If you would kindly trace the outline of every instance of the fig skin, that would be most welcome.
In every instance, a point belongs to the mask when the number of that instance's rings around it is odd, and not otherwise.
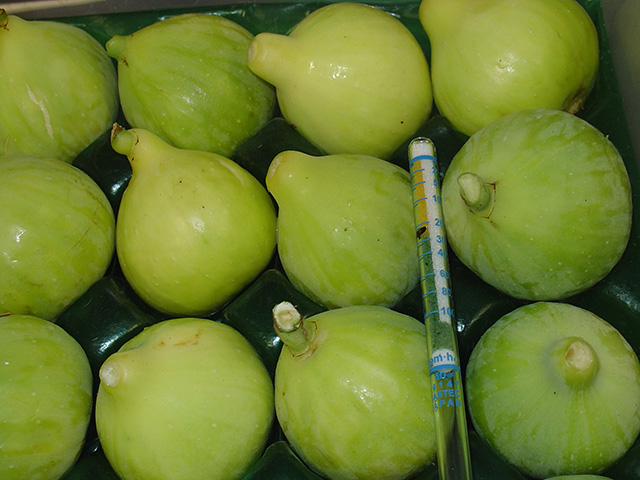
[[[275,86],[279,105],[284,118],[298,129],[301,134],[327,154],[353,153],[387,158],[425,122],[430,115],[433,103],[429,67],[422,48],[407,28],[394,16],[375,7],[357,3],[341,2],[317,9],[309,14],[287,35],[265,32],[257,34],[249,48],[249,67],[259,76]]]
[[[0,446],[0,477],[4,480],[59,480],[73,465],[81,453],[92,412],[92,375],[89,362],[82,347],[62,328],[49,321],[30,315],[11,314],[0,317],[0,405]]]
[[[24,154],[51,157],[69,163],[103,133],[108,131],[115,120],[119,108],[117,89],[116,70],[102,45],[85,31],[72,25],[53,21],[28,21],[0,10],[0,90],[3,96],[3,106],[0,110],[0,154]]]
[[[527,300],[559,300],[584,291],[606,276],[621,258],[629,241],[632,212],[631,185],[623,160],[611,141],[585,121],[565,112],[550,110],[523,110],[503,117],[474,134],[455,156],[445,174],[442,187],[442,203],[449,244],[463,263],[490,285],[515,298]]]
[[[276,331],[284,343],[276,368],[275,381],[275,403],[277,419],[293,449],[311,468],[325,477],[335,480],[396,480],[409,478],[428,467],[436,456],[435,430],[428,365],[425,325],[413,318],[380,306],[356,306],[334,309],[297,321],[293,307],[288,305],[278,315],[284,321],[274,320]]]
[[[245,338],[230,326],[215,321],[198,318],[176,318],[163,321],[148,327],[125,344],[105,361],[100,370],[100,382],[96,402],[96,426],[102,448],[112,467],[123,480],[239,480],[262,454],[274,419],[273,386],[268,373],[255,350]]]
[[[127,155],[132,168],[132,177],[122,197],[116,227],[116,252],[125,277],[137,294],[156,310],[174,316],[206,316],[219,310],[259,275],[273,258],[276,242],[276,217],[274,205],[265,188],[250,174],[233,161],[215,153],[175,148],[150,131],[142,129],[123,129],[116,124],[112,134],[112,147],[119,153]]]
[[[130,126],[151,131],[177,148],[207,151],[228,157],[243,142],[258,131],[273,115],[276,104],[275,91],[273,87],[256,76],[247,66],[247,52],[253,35],[235,22],[218,15],[200,14],[184,14],[164,19],[126,36],[116,35],[106,43],[107,53],[118,61],[118,84],[122,110]]]
[[[610,324],[587,310],[566,303],[538,302],[520,307],[504,316],[488,329],[475,347],[467,364],[466,379],[467,402],[471,419],[476,430],[503,458],[524,473],[535,478],[544,478],[555,475],[596,474],[604,471],[625,454],[640,432],[640,363],[631,346]]]
[[[112,260],[115,248],[115,216],[108,199],[100,188],[89,176],[79,169],[55,158],[16,154],[0,156],[0,250],[4,253],[0,258],[0,312],[33,315],[53,321],[105,274]]]
[[[418,282],[419,270],[412,205],[410,177],[407,171],[380,158],[352,154],[313,156],[294,151],[285,151],[275,157],[269,168],[266,179],[267,188],[279,205],[277,241],[279,256],[287,276],[293,285],[315,301],[330,308],[354,305],[373,305],[392,306],[412,290]]]
[[[470,135],[506,114],[519,110],[537,108],[565,110],[571,113],[578,113],[593,87],[599,65],[599,48],[596,28],[588,14],[576,0],[520,0],[516,2],[508,0],[422,0],[418,16],[431,42],[431,68],[434,99],[438,110],[462,133]]]

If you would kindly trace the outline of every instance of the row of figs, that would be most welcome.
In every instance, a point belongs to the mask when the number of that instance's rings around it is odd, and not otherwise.
[[[527,38],[547,39],[544,44],[516,43],[525,50],[516,54],[506,40],[501,54],[493,43],[483,59],[476,47],[456,48],[493,75],[478,76],[497,87],[484,86],[482,95],[461,86],[448,95],[440,92],[453,82],[436,80],[465,56],[448,54],[440,67],[440,51],[464,41],[452,25],[470,21],[481,31],[516,10],[506,2],[483,10],[461,1],[449,9],[436,0],[420,4],[420,17],[431,42],[432,74],[421,46],[400,20],[379,9],[359,4],[341,4],[316,10],[286,35],[263,32],[254,37],[236,23],[217,15],[189,14],[171,17],[126,36],[114,35],[105,48],[78,28],[54,22],[28,22],[3,13],[3,51],[26,58],[36,50],[65,64],[40,75],[33,73],[42,62],[18,62],[3,54],[5,91],[22,89],[9,97],[0,128],[3,154],[43,155],[70,161],[116,120],[118,102],[133,133],[113,128],[115,150],[130,157],[134,178],[123,202],[119,246],[127,277],[136,291],[162,312],[201,315],[216,311],[261,272],[275,249],[274,217],[267,194],[238,177],[238,191],[213,171],[209,174],[230,190],[212,200],[224,203],[228,197],[245,197],[246,204],[197,205],[200,193],[171,191],[186,204],[171,203],[191,220],[178,228],[181,245],[163,244],[153,256],[148,237],[163,238],[163,226],[138,224],[143,214],[167,210],[148,189],[164,190],[174,183],[189,190],[175,159],[194,154],[183,151],[208,152],[223,169],[234,170],[225,160],[274,115],[277,100],[282,116],[326,155],[355,155],[352,161],[336,157],[313,161],[296,152],[283,152],[267,172],[266,187],[278,203],[283,262],[294,283],[322,303],[332,307],[358,303],[394,304],[416,284],[417,270],[411,244],[412,217],[391,211],[400,197],[409,198],[409,178],[399,169],[382,163],[430,117],[433,91],[437,107],[457,129],[469,135],[512,111],[528,113],[508,116],[473,138],[458,155],[441,189],[450,240],[455,253],[490,285],[525,300],[557,300],[585,290],[604,277],[619,260],[628,241],[631,221],[631,187],[621,157],[605,136],[576,117],[559,112],[575,110],[591,90],[597,70],[598,42],[594,24],[579,4],[572,0],[548,7],[544,15],[533,8]],[[190,237],[237,246],[235,260],[224,251],[209,253],[209,262],[227,261],[218,275],[239,270],[227,292],[209,276],[212,264],[199,264],[197,245],[187,245]],[[474,109],[465,100],[469,95],[491,106],[491,90],[499,91],[502,102],[513,96],[512,103],[470,128],[446,107],[454,101],[462,102],[469,119]],[[310,219],[304,203],[317,201],[300,193],[336,199],[368,218],[364,221],[333,208],[306,234],[294,216]],[[339,178],[314,179],[320,193],[310,193],[300,180],[291,180],[286,188],[281,178],[328,161],[341,163]],[[326,246],[324,234],[346,258],[362,258],[370,267],[345,267],[342,255],[322,267],[334,281],[322,276],[313,257],[327,258],[309,239]],[[251,226],[251,237],[230,233],[212,213],[225,211],[229,217],[243,217]],[[198,275],[202,299],[197,292],[164,292],[182,283],[183,269]],[[397,180],[400,190],[381,192],[376,179],[367,174],[381,168],[394,171],[380,174]],[[175,177],[163,185],[143,179],[166,169]],[[578,234],[582,258],[560,249]],[[556,28],[557,23],[569,29],[554,44],[544,28]],[[565,218],[580,218],[579,232],[567,231]],[[555,82],[554,88],[541,82],[520,64]],[[39,38],[57,53],[29,46]],[[88,46],[72,54],[63,49],[73,43]],[[479,83],[473,76],[448,74],[474,85]],[[177,247],[192,259],[174,253],[168,262],[162,257]],[[564,68],[556,68],[543,55],[559,58]],[[191,159],[195,177],[207,178]],[[138,232],[134,234],[124,221],[129,215]],[[253,266],[246,272],[237,266],[240,259]],[[572,63],[563,59],[564,49],[571,51]],[[115,72],[108,56],[117,60],[117,89]],[[380,278],[376,286],[359,277]],[[539,91],[562,100],[546,100]],[[158,156],[169,164],[153,165]],[[574,175],[578,158],[581,176]],[[528,99],[515,101],[516,92]],[[386,256],[386,266],[375,263]],[[510,80],[515,93],[507,93]],[[146,270],[138,280],[135,271]],[[103,82],[81,80],[87,76]],[[388,227],[379,228],[370,218]],[[221,292],[213,299],[211,289]]]
[[[54,323],[116,263],[135,295],[164,319],[137,334],[99,366],[99,383],[92,388],[87,361],[56,368],[64,382],[75,381],[65,392],[52,381],[37,380],[74,414],[74,431],[86,430],[93,414],[100,444],[112,470],[123,480],[242,479],[261,456],[277,424],[292,449],[316,475],[337,480],[432,478],[437,455],[432,399],[426,326],[400,307],[417,289],[420,280],[409,166],[393,161],[434,114],[441,115],[462,143],[439,178],[447,238],[442,242],[470,273],[519,306],[485,331],[465,364],[470,424],[485,444],[521,478],[597,478],[627,453],[640,433],[640,362],[629,342],[603,318],[565,302],[602,281],[622,259],[632,235],[633,202],[631,181],[622,156],[606,135],[578,115],[595,84],[599,66],[599,36],[592,19],[577,0],[423,0],[416,11],[430,45],[422,45],[397,15],[371,5],[338,2],[313,9],[287,33],[251,32],[224,16],[200,13],[170,15],[132,33],[113,35],[104,45],[78,27],[55,21],[28,21],[0,10],[0,88],[6,93],[0,116],[0,307],[0,347],[0,385],[10,385],[8,417],[0,417],[0,478],[60,480],[77,460],[85,437],[77,435],[48,455],[32,448],[41,432],[34,424],[15,435],[16,418],[41,423],[20,399],[34,388],[29,373],[67,355],[49,346],[38,354],[28,344],[49,345],[62,335]],[[267,370],[258,348],[232,327],[210,320],[230,305],[275,263],[299,293],[325,311],[304,318],[291,303],[272,304],[274,329],[283,346],[274,371]],[[120,201],[112,204],[96,182],[71,163],[106,132],[112,151],[127,158],[130,172]],[[282,148],[256,174],[232,159],[238,150],[280,115],[312,147],[307,151]],[[69,434],[64,415],[46,412],[49,432]],[[14,372],[27,355],[32,364]]]

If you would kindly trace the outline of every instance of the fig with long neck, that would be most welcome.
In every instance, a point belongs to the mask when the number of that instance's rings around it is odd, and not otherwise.
[[[534,108],[565,110],[571,113],[579,111],[594,85],[599,63],[599,50],[597,34],[593,21],[576,0],[528,0],[516,2],[508,0],[422,0],[419,12],[420,20],[431,42],[431,68],[434,99],[439,111],[461,132],[469,135],[502,116],[518,110]]]
[[[116,250],[124,275],[141,298],[159,311],[175,315],[206,315],[218,310],[260,274],[270,261],[275,249],[275,211],[273,203],[263,186],[252,175],[230,160],[214,153],[179,149],[168,144],[151,132],[141,129],[126,130],[116,125],[112,134],[112,146],[118,152],[128,156],[132,169],[132,177],[123,195],[116,226]]]
[[[393,305],[410,291],[418,282],[418,262],[412,206],[410,181],[408,172],[393,164],[375,157],[359,155],[340,155],[312,156],[294,151],[286,151],[278,155],[271,163],[266,179],[267,188],[277,201],[279,208],[277,237],[279,257],[290,281],[306,295],[327,307],[355,305]]]
[[[309,140],[327,154],[346,153],[363,154],[386,158],[425,122],[432,109],[432,97],[428,63],[420,46],[409,30],[396,18],[380,9],[356,3],[337,3],[320,8],[306,17],[287,35],[264,32],[254,37],[249,50],[249,68],[259,76],[276,87],[277,97],[283,116]]]

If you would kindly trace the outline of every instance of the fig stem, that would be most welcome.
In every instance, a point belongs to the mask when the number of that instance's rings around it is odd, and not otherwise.
[[[114,35],[105,45],[106,53],[112,58],[121,63],[123,59],[123,53],[128,37],[121,35]]]
[[[108,359],[101,367],[99,371],[99,376],[100,380],[105,386],[110,387],[116,387],[121,381],[123,379],[124,373],[113,360],[109,361]]]
[[[291,67],[289,60],[293,57],[297,49],[292,37],[285,35],[267,32],[262,32],[255,36],[249,46],[248,53],[248,67],[257,75],[273,85],[281,83],[283,77],[289,74]]]
[[[583,339],[578,337],[566,337],[560,341],[557,345],[562,375],[567,385],[575,387],[582,387],[590,383],[595,377],[599,369],[599,362],[597,354],[589,343]]]
[[[293,304],[285,301],[278,304],[272,309],[274,327],[275,331],[285,345],[294,356],[300,356],[306,353],[309,349],[311,341],[315,335],[315,322],[308,322],[303,318]]]
[[[470,172],[467,172],[460,175],[457,179],[461,196],[467,205],[475,211],[484,211],[493,201],[493,187],[482,179],[482,178],[475,174]]]
[[[111,133],[111,145],[115,152],[128,156],[137,142],[137,135],[133,132],[122,127],[116,123],[114,123]]]
[[[8,22],[8,15],[5,9],[0,8],[0,28],[1,28],[5,27]]]

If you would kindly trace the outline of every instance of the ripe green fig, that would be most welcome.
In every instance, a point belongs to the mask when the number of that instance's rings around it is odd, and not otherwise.
[[[431,66],[433,95],[438,110],[461,132],[471,135],[481,128],[504,115],[518,110],[536,108],[564,110],[574,114],[581,109],[594,84],[599,62],[599,49],[596,29],[590,17],[576,0],[523,0],[516,2],[509,0],[421,0],[419,18],[431,42]]]
[[[235,22],[218,15],[202,14],[184,14],[164,19],[126,36],[116,35],[106,43],[107,53],[118,61],[118,86],[123,113],[130,126],[150,130],[177,148],[208,151],[229,157],[239,145],[255,133],[272,117],[276,104],[274,88],[255,75],[247,66],[247,52],[253,35]]]
[[[640,363],[632,348],[617,330],[605,321],[587,310],[566,303],[538,302],[520,307],[502,317],[487,330],[473,350],[467,366],[466,379],[467,401],[472,422],[480,435],[507,461],[531,477],[544,478],[555,475],[598,474],[608,468],[629,449],[640,432]]]
[[[326,307],[357,305],[376,305],[391,306],[407,294],[418,282],[419,270],[412,205],[410,177],[407,171],[387,161],[374,157],[351,154],[312,156],[296,151],[285,151],[275,157],[269,168],[266,179],[267,187],[279,206],[277,241],[279,257],[290,282],[308,296]]]
[[[264,32],[257,35],[251,43],[249,53],[249,67],[259,76],[275,86],[282,115],[309,140],[327,154],[354,153],[386,158],[421,126],[428,117],[432,108],[432,97],[428,63],[421,47],[408,29],[394,16],[375,7],[356,3],[341,2],[322,7],[309,14],[287,35]]]
[[[0,251],[4,253],[0,258],[0,313],[30,314],[52,321],[104,275],[113,258],[115,239],[115,219],[113,211],[104,193],[92,179],[78,168],[54,158],[25,155],[0,155]]]
[[[116,71],[103,46],[85,31],[72,25],[53,21],[28,21],[14,15],[9,15],[0,7],[0,88],[3,98],[3,104],[0,110],[0,154],[26,154],[51,157],[70,163],[75,157],[103,133],[109,130],[117,115],[118,101]]]
[[[240,479],[263,452],[274,417],[273,385],[265,367],[249,342],[233,328],[216,321],[196,318],[178,318],[163,321],[148,327],[124,345],[104,362],[100,370],[100,381],[96,403],[96,424],[101,446],[114,471],[124,480],[227,480]]]
[[[173,147],[151,132],[143,129],[124,129],[116,124],[112,134],[112,145],[115,151],[128,156],[132,169],[132,177],[122,197],[116,228],[116,251],[124,275],[137,294],[154,309],[172,315],[204,316],[218,310],[258,276],[265,269],[275,250],[276,236],[276,217],[273,203],[266,190],[254,177],[231,160],[213,153]]]
[[[80,454],[91,416],[93,402],[92,393],[92,376],[88,360],[81,346],[60,327],[49,321],[34,316],[14,314],[0,317],[0,458],[0,477],[4,480],[58,480],[70,469]]]
[[[621,156],[609,139],[587,122],[566,112],[547,110],[526,110],[507,115],[475,133],[455,156],[446,172],[442,187],[442,203],[449,244],[463,262],[489,284],[516,298],[530,300],[558,300],[586,290],[607,275],[620,259],[629,241],[632,210],[631,185]]]
[[[357,306],[334,309],[303,319],[289,302],[284,302],[274,307],[274,326],[284,345],[278,360],[275,377],[275,403],[277,419],[293,449],[314,470],[324,477],[333,479],[388,480],[410,478],[430,465],[436,457],[435,427],[432,406],[425,327],[417,320],[384,307],[374,306]]]

